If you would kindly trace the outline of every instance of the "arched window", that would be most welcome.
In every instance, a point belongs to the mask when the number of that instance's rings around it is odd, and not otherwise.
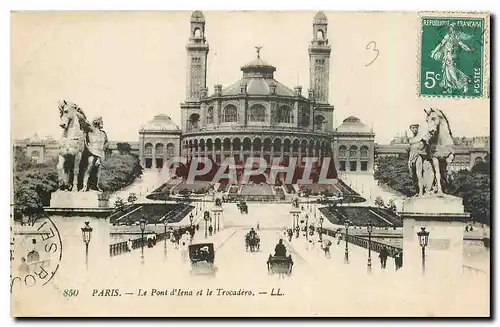
[[[213,108],[212,106],[207,109],[206,123],[209,124],[213,124],[214,117]]]
[[[31,160],[36,163],[39,163],[40,157],[40,155],[38,151],[35,150],[31,152]]]
[[[263,105],[258,104],[252,105],[249,110],[249,121],[254,122],[265,122],[266,120],[266,109]]]
[[[368,156],[368,147],[366,146],[361,146],[360,151],[360,157],[363,158],[367,158]]]
[[[156,143],[155,149],[155,153],[157,158],[159,157],[163,157],[164,155],[164,145],[162,143],[158,143],[157,145]]]
[[[286,106],[283,106],[279,108],[279,111],[278,122],[283,123],[291,123],[292,121],[292,112],[290,107]]]
[[[309,108],[308,108],[305,106],[304,105],[301,109],[301,126],[304,127],[309,127],[310,125],[310,115]]]
[[[324,34],[323,30],[319,29],[317,32],[317,39],[322,40],[324,39]]]
[[[153,149],[153,145],[150,143],[146,143],[148,144],[145,144],[144,153],[146,158],[147,157],[152,157]]]
[[[192,114],[189,119],[188,124],[188,130],[195,130],[199,128],[199,121],[200,117],[199,114]]]
[[[227,105],[224,109],[222,117],[222,122],[228,123],[229,122],[237,122],[237,108],[233,105]]]
[[[314,119],[314,126],[315,130],[323,131],[325,129],[325,125],[326,121],[324,117],[321,115],[316,115]]]
[[[166,151],[167,157],[171,157],[175,156],[175,145],[172,143],[168,143],[166,149]]]
[[[474,162],[475,164],[482,163],[484,162],[482,158],[480,157],[476,157]]]
[[[341,158],[345,158],[347,154],[347,149],[346,147],[342,145],[342,146],[339,147],[339,157]]]
[[[349,152],[349,156],[352,157],[357,157],[358,154],[357,153],[358,148],[357,147],[353,145],[353,146],[350,147]]]
[[[200,38],[201,36],[201,29],[197,28],[195,28],[193,32],[193,36],[196,38]]]

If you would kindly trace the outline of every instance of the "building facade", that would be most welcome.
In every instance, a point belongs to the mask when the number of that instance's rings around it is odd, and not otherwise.
[[[373,172],[374,166],[374,160],[375,144],[374,140],[375,136],[372,129],[362,123],[360,119],[354,116],[350,116],[344,120],[342,124],[338,126],[333,136],[333,147],[336,151],[334,156],[336,166],[339,171],[358,172]]]
[[[249,156],[269,158],[279,157],[332,156],[331,135],[333,131],[333,107],[328,102],[328,95],[330,48],[327,37],[327,21],[324,13],[318,13],[313,20],[313,37],[309,48],[311,89],[303,96],[301,86],[290,88],[275,79],[276,68],[262,60],[258,47],[256,59],[242,66],[242,78],[230,86],[215,85],[211,95],[206,86],[207,69],[206,64],[209,46],[205,37],[205,20],[203,14],[197,11],[191,15],[191,36],[186,47],[188,62],[188,74],[185,101],[181,104],[182,128],[182,143],[181,152],[184,157],[190,158],[196,156],[208,157],[219,163],[230,155],[237,162],[243,162]]]

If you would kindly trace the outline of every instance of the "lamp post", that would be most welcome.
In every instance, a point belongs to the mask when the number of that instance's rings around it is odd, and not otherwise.
[[[371,222],[368,222],[367,228],[368,236],[368,259],[367,264],[368,272],[371,273],[372,271],[371,251],[371,235],[373,231],[373,226]]]
[[[221,213],[219,212],[217,216],[217,231],[219,231],[220,227],[220,217]]]
[[[208,237],[207,232],[208,234],[208,227],[209,213],[210,212],[206,211],[204,213],[205,229],[205,233],[204,237],[206,238]]]
[[[349,264],[349,260],[348,245],[348,233],[349,225],[350,225],[348,220],[346,220],[344,225],[345,227],[345,255],[344,262],[345,264]]]
[[[213,229],[213,233],[215,234],[217,230],[217,219],[218,213],[216,212],[215,211],[213,220],[214,222]]]
[[[83,241],[85,244],[85,261],[86,267],[88,270],[88,248],[91,238],[91,236],[93,228],[89,226],[89,222],[87,221],[84,226],[84,227],[81,228]]]
[[[425,274],[425,248],[428,244],[429,232],[425,230],[427,229],[425,227],[421,227],[421,231],[418,232],[417,235],[419,239],[420,244],[422,253],[422,274]]]
[[[323,224],[324,218],[322,217],[319,218],[320,226],[320,241],[322,241],[323,228]]]
[[[305,216],[306,221],[305,222],[305,228],[306,236],[306,240],[308,240],[309,230],[309,226],[308,221],[309,217],[307,213]]]
[[[141,264],[144,264],[144,232],[146,227],[147,221],[143,216],[140,220],[141,239]]]
[[[168,257],[167,256],[167,231],[168,219],[164,219],[163,224],[164,222],[164,258]]]

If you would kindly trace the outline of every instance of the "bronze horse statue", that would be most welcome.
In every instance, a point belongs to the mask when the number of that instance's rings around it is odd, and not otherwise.
[[[84,113],[76,104],[63,100],[59,102],[60,126],[63,130],[59,145],[59,158],[57,166],[59,177],[59,188],[62,190],[77,191],[80,171],[80,165],[83,153],[85,149],[86,137],[83,127],[86,118]]]
[[[448,119],[443,112],[439,109],[430,108],[429,110],[424,110],[426,114],[426,120],[428,127],[428,132],[430,135],[429,143],[430,147],[430,155],[431,161],[435,175],[435,183],[437,195],[442,197],[443,193],[443,184],[450,185],[452,176],[451,169],[451,164],[454,158],[453,144],[454,145],[453,137]]]

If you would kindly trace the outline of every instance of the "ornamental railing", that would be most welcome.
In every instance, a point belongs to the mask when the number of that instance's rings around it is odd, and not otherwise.
[[[375,241],[372,238],[370,247],[372,251],[380,253],[381,249],[385,247],[388,251],[390,257],[394,257],[397,252],[402,250],[402,248],[393,246],[383,243]],[[347,242],[364,248],[368,249],[368,245],[369,241],[367,238],[360,237],[355,235],[347,234]],[[338,236],[338,233],[341,233],[342,237],[342,241],[345,242],[346,238],[346,233],[341,231],[336,231],[328,229],[322,228],[322,233],[335,238]]]

